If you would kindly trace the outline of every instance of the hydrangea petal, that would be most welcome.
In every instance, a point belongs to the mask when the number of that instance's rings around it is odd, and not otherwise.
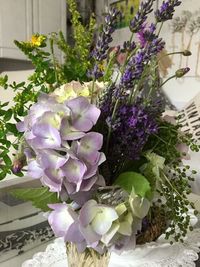
[[[39,149],[50,148],[59,148],[61,144],[61,139],[58,130],[51,126],[47,124],[35,124],[33,127],[33,133],[36,137],[31,141],[32,146]]]
[[[49,168],[53,168],[57,169],[64,165],[68,159],[69,157],[68,155],[64,156],[62,156],[58,153],[53,150],[47,149],[45,150],[43,150],[39,151],[40,162],[43,168],[45,169]]]
[[[64,238],[65,242],[67,242],[80,243],[84,241],[84,238],[79,229],[79,225],[78,221],[76,221],[72,223],[69,227],[67,232],[66,233]]]
[[[79,219],[81,223],[84,227],[88,225],[94,218],[95,217],[98,210],[97,209],[97,202],[94,200],[90,200],[86,202],[81,209],[79,215]]]
[[[101,134],[94,132],[89,132],[91,133],[87,133],[80,141],[78,148],[78,155],[85,159],[92,164],[95,164],[99,158],[100,156],[100,152],[97,151],[100,149],[101,149],[103,142],[103,137]]]
[[[114,220],[118,219],[118,216],[116,212],[113,208],[107,207],[103,207],[105,208],[101,208],[101,211],[97,213],[97,214],[91,223],[92,227],[97,234],[102,235],[106,234],[106,233],[111,227]]]
[[[100,115],[100,111],[96,106],[89,103],[88,99],[86,99],[86,98],[81,96],[66,102],[66,105],[71,109],[72,115],[71,113],[72,122],[72,126],[78,130],[83,131],[89,131],[92,127],[97,121]]]
[[[52,209],[54,209],[54,211],[52,211],[48,217],[48,220],[50,225],[54,232],[57,237],[63,237],[69,228],[72,223],[76,220],[77,216],[77,214],[66,204],[49,204],[48,206]]]
[[[44,174],[41,180],[41,182],[45,185],[49,187],[51,192],[60,192],[62,187],[63,175],[60,169],[56,170],[57,169],[53,169],[47,168],[49,169],[44,170]]]
[[[99,241],[101,238],[101,236],[96,233],[92,228],[90,225],[89,225],[85,227],[84,227],[80,225],[80,230],[86,241],[88,245],[90,245],[94,243],[95,242]]]
[[[77,183],[83,179],[84,174],[86,171],[86,165],[81,161],[77,159],[75,159],[69,158],[68,160],[62,168],[62,170],[65,176],[69,182]]]
[[[63,118],[61,124],[61,128],[60,130],[62,139],[65,140],[77,140],[83,137],[85,134],[84,132],[77,130],[70,125],[67,118]]]
[[[43,174],[43,170],[40,166],[36,160],[30,160],[28,163],[28,170],[27,175],[33,178],[37,179],[41,178]]]

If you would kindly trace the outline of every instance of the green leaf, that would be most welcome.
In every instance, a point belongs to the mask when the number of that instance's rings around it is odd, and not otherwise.
[[[16,136],[18,135],[18,131],[15,124],[10,123],[6,123],[6,127],[8,130],[8,131],[12,133]]]
[[[3,171],[1,171],[0,174],[0,180],[3,180],[6,176],[7,173]]]
[[[151,189],[150,185],[148,181],[144,176],[139,173],[133,172],[126,172],[121,174],[120,174],[118,178],[116,179],[115,184],[121,187],[129,193],[131,193],[132,189],[134,188],[135,193],[140,196],[143,197],[147,196],[150,197]]]
[[[143,173],[150,183],[151,185],[152,190],[156,189],[157,181],[161,180],[160,179],[160,170],[163,170],[165,165],[165,158],[162,157],[153,152],[149,151],[145,155],[148,161],[148,162],[144,164],[140,167],[140,171]]]
[[[6,113],[6,111],[4,110],[0,110],[0,116],[4,116]]]
[[[8,155],[4,155],[3,158],[4,161],[7,167],[12,166],[12,161],[9,157]]]
[[[8,105],[9,103],[10,102],[6,102],[2,104],[1,103],[1,107],[4,107]]]
[[[5,114],[4,116],[4,120],[7,121],[9,121],[11,119],[12,115],[13,114],[11,109],[8,109]]]
[[[3,157],[9,153],[9,150],[5,148],[4,149],[0,154],[0,158]]]
[[[34,207],[41,209],[44,211],[48,211],[51,209],[47,206],[48,204],[59,203],[60,201],[58,197],[57,198],[57,193],[53,192],[49,192],[49,189],[47,187],[43,187],[39,188],[31,188],[15,189],[11,191],[11,194],[17,198],[26,201],[31,201]]]
[[[8,148],[10,148],[11,144],[11,142],[9,140],[5,139],[0,139],[0,143],[4,145]]]

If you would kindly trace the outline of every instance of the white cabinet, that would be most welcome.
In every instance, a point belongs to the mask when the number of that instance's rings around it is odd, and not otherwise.
[[[66,32],[66,0],[0,0],[0,58],[25,59],[23,53],[14,45],[13,41],[15,40],[25,41],[29,40],[32,34],[35,33],[47,34],[51,32],[57,32],[60,30],[62,30],[65,36]]]

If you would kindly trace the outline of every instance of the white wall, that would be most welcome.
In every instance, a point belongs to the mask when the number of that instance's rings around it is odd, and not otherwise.
[[[169,72],[169,76],[173,75],[176,70],[181,67],[185,67],[187,66],[191,68],[191,70],[183,79],[172,80],[164,86],[164,90],[172,102],[178,102],[178,107],[180,108],[184,106],[186,102],[187,102],[197,94],[200,93],[200,76],[196,75],[195,71],[197,60],[198,55],[197,51],[197,47],[200,42],[200,31],[194,35],[190,49],[192,53],[192,56],[188,58],[188,63],[186,57],[183,57],[182,63],[180,66],[180,55],[175,55],[173,58],[173,66]],[[200,9],[200,0],[183,0],[182,5],[176,8],[175,17],[180,15],[183,10],[194,12]],[[161,32],[161,36],[165,39],[166,43],[167,51],[172,52],[173,50],[173,45],[172,39],[173,35],[171,31],[170,24],[171,22],[165,24]],[[183,50],[182,46],[181,35],[180,33],[176,33],[174,41],[175,41],[175,51],[179,51]],[[185,33],[184,40],[184,49],[186,49],[188,45],[190,38],[189,33]],[[198,73],[200,74],[200,65],[199,63]]]

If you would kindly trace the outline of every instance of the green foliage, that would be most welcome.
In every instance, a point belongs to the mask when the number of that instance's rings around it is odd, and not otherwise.
[[[62,32],[60,31],[58,35],[54,34],[51,36],[55,43],[58,47],[64,54],[65,60],[64,64],[58,66],[58,70],[59,79],[63,82],[69,82],[73,80],[87,81],[87,72],[91,65],[89,58],[90,49],[93,41],[94,32],[95,28],[95,24],[96,22],[92,15],[90,19],[89,25],[85,26],[80,22],[81,17],[77,9],[77,3],[73,0],[67,0],[69,10],[72,16],[71,20],[73,33],[74,45],[70,46],[66,41]]]
[[[134,172],[127,172],[120,174],[118,178],[116,180],[114,184],[119,186],[121,187],[129,193],[131,193],[132,189],[134,189],[134,192],[138,195],[142,197],[150,197],[151,189],[150,185],[148,181],[142,174]]]
[[[11,173],[11,159],[9,155],[9,148],[17,149],[21,138],[22,134],[17,131],[16,126],[17,122],[21,121],[22,117],[26,116],[28,110],[32,104],[36,102],[40,92],[50,93],[57,87],[60,85],[73,80],[87,81],[87,72],[90,67],[89,54],[95,28],[95,20],[92,16],[88,26],[83,26],[80,20],[80,15],[77,10],[76,1],[72,0],[68,0],[68,6],[72,16],[73,37],[75,42],[73,46],[68,45],[62,32],[57,35],[53,33],[47,36],[38,34],[33,35],[30,41],[22,42],[15,40],[14,43],[25,55],[32,63],[35,69],[33,74],[29,78],[28,82],[13,83],[9,83],[7,75],[3,76],[0,76],[0,82],[1,90],[11,88],[16,92],[14,99],[14,105],[7,108],[9,103],[0,103],[0,139],[5,141],[3,145],[0,141],[0,180],[6,177],[7,173]],[[65,60],[62,65],[56,58],[54,52],[54,51],[56,45],[64,54]],[[9,140],[9,135],[13,135],[17,138],[8,148],[5,144],[8,144]],[[46,48],[49,44],[50,52],[47,52]],[[19,176],[23,175],[19,172]]]
[[[153,191],[155,190],[159,180],[160,180],[160,171],[164,169],[165,165],[164,166],[165,160],[166,159],[156,154],[149,151],[145,155],[148,161],[148,162],[144,164],[141,166],[140,170],[148,180],[150,183],[151,187]]]
[[[7,89],[7,85],[8,77],[7,75],[3,76],[0,76],[0,86],[1,86],[5,89]]]
[[[180,139],[180,129],[179,131],[180,126],[178,125],[174,125],[168,122],[160,120],[159,124],[158,133],[154,135],[150,136],[150,137],[147,144],[146,145],[145,150],[151,150],[162,157],[165,158],[167,164],[168,163],[174,161],[176,161],[181,156],[179,151],[177,149],[177,144],[179,144],[181,140]]]
[[[47,211],[51,209],[48,207],[48,203],[49,204],[59,203],[59,199],[57,195],[57,193],[51,192],[48,191],[50,190],[46,187],[42,187],[40,188],[28,188],[16,189],[12,190],[11,194],[17,198],[26,201],[31,201],[33,205],[34,206],[44,211]]]

